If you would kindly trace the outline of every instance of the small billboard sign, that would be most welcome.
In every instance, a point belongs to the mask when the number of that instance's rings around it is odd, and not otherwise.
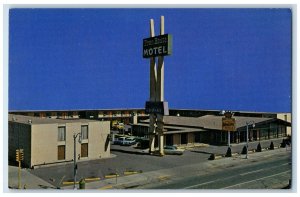
[[[172,51],[172,35],[170,34],[165,34],[159,36],[143,39],[143,58],[147,58],[161,56],[171,55]]]
[[[147,101],[145,107],[145,113],[150,114],[154,114],[169,115],[169,113],[168,102],[155,102]]]
[[[222,130],[227,131],[236,131],[235,124],[235,119],[233,118],[222,118]]]

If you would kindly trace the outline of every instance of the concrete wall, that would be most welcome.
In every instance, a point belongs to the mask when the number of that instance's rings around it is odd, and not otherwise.
[[[31,147],[32,151],[31,156],[31,166],[35,165],[59,162],[72,160],[74,157],[74,141],[73,134],[81,133],[81,125],[88,125],[88,139],[82,141],[82,143],[88,143],[88,157],[80,157],[81,160],[97,159],[101,158],[110,157],[110,146],[108,138],[110,131],[110,123],[107,121],[100,122],[96,122],[85,122],[83,123],[79,122],[75,122],[63,124],[46,124],[32,125],[32,134]],[[66,126],[66,141],[58,141],[58,126]],[[58,160],[58,145],[65,145],[65,160]],[[76,142],[76,151],[77,159],[81,152],[81,145],[78,141],[79,137],[77,137]]]
[[[108,136],[109,138],[110,130],[110,122],[108,121],[104,121],[102,122],[93,122],[89,124],[89,149],[89,155],[88,159],[92,159],[105,158],[110,156],[110,142]],[[90,130],[93,131],[95,132],[90,132]]]
[[[292,117],[291,113],[279,113],[281,114],[277,114],[277,118],[288,122],[292,123]],[[290,137],[292,133],[292,129],[291,127],[287,127],[287,135],[290,135]]]
[[[57,149],[58,129],[58,125],[56,124],[42,124],[38,125],[32,125],[31,147],[31,166],[38,165],[36,164],[50,163],[57,162]]]
[[[30,165],[31,159],[30,161],[31,155],[31,125],[23,124],[15,122],[9,122],[9,128],[8,143],[9,147],[8,149],[9,163],[12,164],[17,164],[16,159],[16,150],[19,149],[23,149],[24,153],[24,160],[20,163],[22,163],[22,166],[29,167]]]

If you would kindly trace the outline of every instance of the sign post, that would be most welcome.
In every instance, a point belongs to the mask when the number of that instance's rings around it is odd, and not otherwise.
[[[164,33],[164,16],[161,16],[160,32],[160,36],[155,36],[154,29],[154,21],[152,18],[150,21],[150,38],[143,39],[143,58],[150,58],[150,101],[146,101],[145,111],[150,114],[149,133],[149,152],[150,154],[154,152],[154,146],[155,134],[158,134],[159,153],[162,157],[164,154],[163,146],[164,141],[163,137],[164,125],[163,115],[169,115],[168,103],[164,101],[164,56],[172,54],[172,35]],[[156,57],[158,57],[158,66],[156,66]],[[157,123],[157,128],[155,128],[155,123]]]
[[[222,130],[227,131],[228,133],[228,146],[230,149],[230,133],[231,131],[235,131],[236,130],[235,125],[235,120],[236,119],[232,118],[232,114],[231,112],[227,112],[223,115],[225,115],[225,118],[222,118]]]
[[[21,161],[25,160],[24,159],[24,150],[22,149],[17,149],[16,152],[16,160],[18,163],[18,189],[21,189]]]

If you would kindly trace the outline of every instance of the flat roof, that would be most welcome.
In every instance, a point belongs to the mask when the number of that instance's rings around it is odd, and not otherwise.
[[[191,117],[171,116],[164,116],[164,119],[165,125],[174,125],[186,127],[197,127],[205,129],[223,130],[222,129],[222,118],[224,118],[224,116],[206,115],[205,116],[197,117]],[[255,124],[274,119],[272,118],[271,118],[249,117],[235,116],[236,125],[236,128],[238,128],[246,126],[246,122],[254,121]],[[149,122],[149,120],[144,120],[146,121],[140,121],[143,122]]]
[[[20,112],[20,113],[25,112],[23,113],[34,112],[68,112],[79,111],[77,112],[82,111],[123,111],[130,110],[128,111],[133,110],[146,110],[143,108],[121,108],[117,109],[117,108],[115,109],[74,109],[58,110],[54,110],[56,109],[50,110],[9,110],[9,113]]]
[[[86,119],[64,119],[46,118],[35,117],[29,116],[19,115],[9,114],[8,119],[9,121],[14,122],[26,124],[52,124],[56,123],[61,124],[77,122],[85,123],[92,122],[109,122],[107,121],[101,121]],[[31,123],[29,122],[30,120],[31,122]]]
[[[183,133],[196,132],[203,131],[207,131],[199,127],[195,128],[187,127],[174,126],[166,125],[165,124],[164,129],[166,129],[166,131],[164,131],[164,134],[168,134]],[[140,123],[136,124],[133,124],[139,126],[144,126],[149,127],[149,124],[147,123]],[[169,129],[171,130],[168,130]]]

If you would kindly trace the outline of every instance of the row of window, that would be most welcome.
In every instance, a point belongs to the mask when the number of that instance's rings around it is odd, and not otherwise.
[[[59,145],[58,148],[58,160],[65,160],[65,158],[66,146],[64,145]],[[81,146],[81,152],[80,157],[88,157],[88,143],[82,143]]]
[[[58,141],[65,141],[66,139],[66,128],[65,126],[61,126],[59,127],[58,128]],[[81,125],[81,139],[83,140],[88,139],[88,127],[87,125],[83,125],[82,127]]]

